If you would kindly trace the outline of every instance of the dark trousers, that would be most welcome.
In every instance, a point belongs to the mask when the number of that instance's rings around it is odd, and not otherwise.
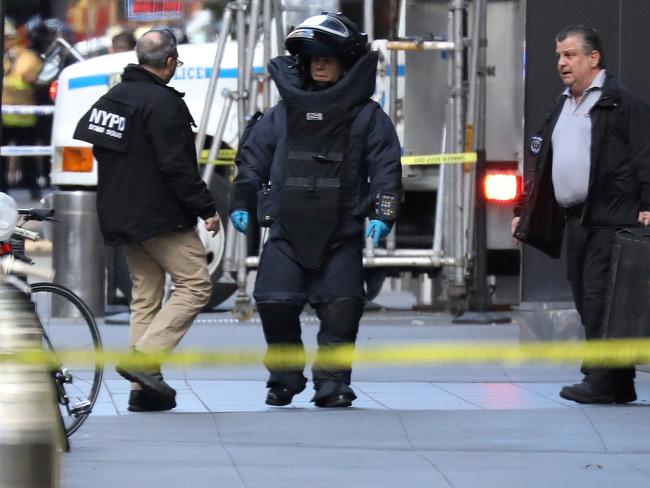
[[[580,212],[574,212],[568,211],[566,221],[567,272],[576,308],[580,315],[585,331],[586,340],[605,338],[603,315],[606,294],[608,285],[611,256],[616,230],[611,228],[586,228],[580,222]],[[585,381],[602,384],[608,382],[614,387],[620,381],[630,381],[634,376],[634,368],[599,368],[582,366],[581,370],[586,376]]]
[[[261,258],[254,294],[262,323],[266,341],[269,346],[289,345],[295,347],[294,352],[297,356],[304,356],[301,335],[300,313],[307,302],[315,309],[320,322],[318,337],[319,353],[332,346],[354,345],[363,310],[364,298],[361,241],[355,239],[339,243],[330,250],[322,266],[317,269],[307,269],[300,265],[287,241],[277,239],[266,242]],[[351,376],[351,364],[335,367],[320,365],[318,356],[312,370],[314,386],[318,395],[326,396],[347,391]],[[303,374],[304,360],[290,366],[278,365],[278,357],[274,355],[272,363],[267,353],[265,364],[270,373],[268,387],[282,386],[298,391],[304,387],[306,380]]]

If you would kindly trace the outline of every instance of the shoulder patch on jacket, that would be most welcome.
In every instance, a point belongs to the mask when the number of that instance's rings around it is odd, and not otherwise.
[[[123,153],[127,152],[131,126],[133,122],[135,109],[130,106],[102,96],[80,120],[72,137],[98,146]]]

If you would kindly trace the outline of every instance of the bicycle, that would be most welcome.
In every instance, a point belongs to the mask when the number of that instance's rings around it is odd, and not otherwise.
[[[49,282],[38,282],[27,285],[26,291],[30,294],[42,332],[44,350],[48,351],[56,358],[56,351],[71,350],[100,351],[102,346],[100,335],[94,318],[88,306],[72,291],[61,285]],[[51,373],[53,379],[62,427],[66,435],[62,446],[67,452],[68,448],[67,438],[77,431],[90,414],[99,393],[103,372],[101,361],[96,357],[92,364],[66,367],[62,362],[56,361]],[[40,238],[40,234],[21,227],[28,221],[55,222],[53,209],[18,209],[19,219],[9,242],[2,243],[1,255],[11,255],[13,258],[33,265],[33,260],[25,255],[25,239],[35,241]]]

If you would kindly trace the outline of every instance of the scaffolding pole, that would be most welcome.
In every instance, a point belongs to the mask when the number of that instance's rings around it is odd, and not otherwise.
[[[368,36],[368,42],[372,42],[374,39],[374,15],[373,0],[364,0],[364,29]]]
[[[271,0],[263,0],[263,36],[264,40],[263,51],[263,85],[262,106],[262,110],[265,111],[270,108],[271,100],[271,81],[268,69],[268,64],[271,58],[272,46],[272,31],[271,27],[272,19],[272,5]]]
[[[451,206],[450,219],[453,227],[451,253],[456,264],[450,275],[449,300],[452,313],[459,314],[465,310],[466,306],[465,257],[464,247],[465,241],[463,198],[463,169],[461,165],[455,165],[450,172],[453,176],[451,180],[451,193],[450,198]],[[466,107],[465,98],[464,75],[465,68],[464,63],[465,48],[464,37],[466,6],[465,0],[452,0],[451,4],[452,24],[452,37],[454,44],[454,48],[452,52],[452,65],[453,73],[452,96],[454,101],[452,119],[452,140],[451,148],[452,152],[463,152],[465,148],[465,111]]]
[[[246,75],[246,45],[245,41],[246,37],[246,0],[239,0],[236,5],[237,46],[238,50],[237,90],[238,92],[237,104],[238,128],[238,140],[243,133],[245,126],[245,111],[247,94]]]
[[[195,144],[196,153],[198,158],[203,150],[211,109],[219,78],[219,73],[227,39],[229,34],[232,21],[232,4],[228,4],[224,10],[214,61],[206,95],[206,101],[202,112]]]
[[[255,111],[256,97],[255,83],[256,79],[253,73],[253,69],[255,49],[257,42],[259,11],[260,4],[259,0],[250,0],[248,36],[246,46],[246,60],[245,85],[248,95],[246,102],[247,108],[245,115],[245,119]]]

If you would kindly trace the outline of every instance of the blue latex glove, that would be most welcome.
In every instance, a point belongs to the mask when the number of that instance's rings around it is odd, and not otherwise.
[[[387,235],[388,235],[392,227],[382,221],[377,219],[372,219],[369,223],[366,230],[366,237],[372,237],[373,239],[374,246],[379,246],[380,240]]]
[[[249,215],[248,211],[242,210],[236,210],[231,213],[230,218],[236,230],[241,233],[245,234],[247,229],[249,219]]]

